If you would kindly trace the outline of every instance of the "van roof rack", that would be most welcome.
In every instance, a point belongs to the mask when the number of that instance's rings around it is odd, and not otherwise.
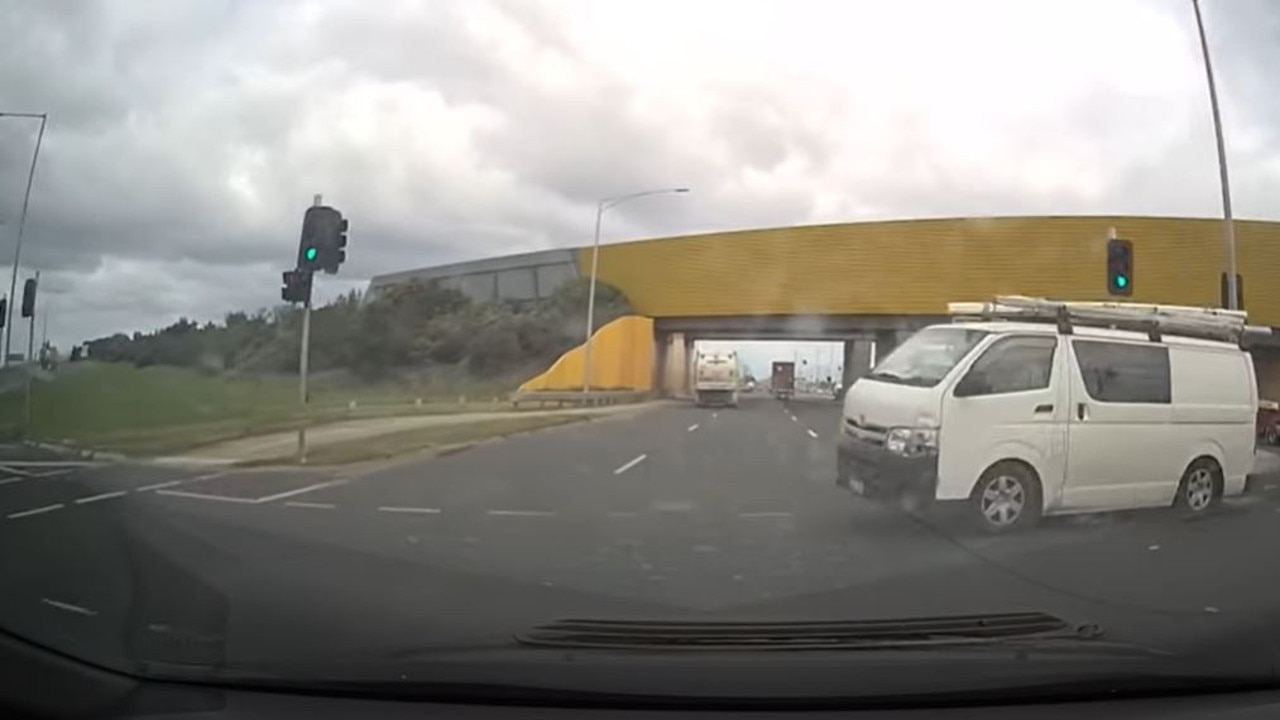
[[[1247,335],[1270,335],[1271,328],[1247,325],[1247,312],[1203,307],[1117,302],[1061,301],[1023,296],[997,296],[994,300],[985,302],[954,302],[948,304],[948,311],[956,321],[977,318],[985,320],[997,319],[1030,322],[1054,322],[1062,334],[1071,334],[1075,326],[1100,327],[1145,332],[1152,341],[1160,341],[1164,334],[1243,344]]]

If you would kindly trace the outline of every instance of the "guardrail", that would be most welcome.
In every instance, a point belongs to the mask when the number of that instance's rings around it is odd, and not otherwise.
[[[649,391],[617,390],[613,391],[517,391],[511,395],[512,405],[517,408],[522,404],[538,403],[541,407],[554,402],[559,408],[568,405],[596,406],[639,402],[649,397]]]

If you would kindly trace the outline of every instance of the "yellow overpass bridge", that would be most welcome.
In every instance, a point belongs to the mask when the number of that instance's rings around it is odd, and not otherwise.
[[[664,388],[682,388],[690,343],[703,338],[845,339],[847,375],[856,375],[869,356],[866,345],[877,342],[880,356],[905,333],[944,315],[948,301],[986,299],[998,294],[1022,294],[1068,300],[1106,300],[1106,248],[1109,230],[1133,243],[1133,292],[1130,301],[1207,306],[1221,305],[1226,253],[1221,220],[1122,216],[1053,216],[910,220],[801,226],[693,235],[610,244],[600,247],[598,279],[622,290],[637,313],[653,319],[655,383]],[[560,281],[590,274],[591,247],[585,247],[398,273],[374,278],[370,290],[416,277],[437,277],[481,297],[535,297],[548,295]],[[1254,324],[1280,326],[1280,222],[1236,221],[1237,255],[1245,308]],[[1280,394],[1280,365],[1272,372],[1272,350],[1261,349],[1256,353],[1273,397]]]

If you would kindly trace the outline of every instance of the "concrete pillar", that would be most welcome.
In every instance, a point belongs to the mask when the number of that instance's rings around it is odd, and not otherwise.
[[[843,386],[847,388],[857,379],[870,371],[873,341],[868,338],[857,338],[846,340],[843,344],[843,358],[842,381]]]
[[[903,341],[911,334],[896,330],[881,330],[875,332],[875,360],[876,364],[880,363],[885,358]]]
[[[662,370],[662,395],[666,397],[678,397],[684,395],[688,386],[688,377],[690,357],[686,349],[691,345],[686,340],[683,333],[671,333],[662,337],[660,356],[662,360],[659,366]]]
[[[664,397],[666,377],[665,369],[667,349],[666,344],[666,336],[655,332],[653,347],[654,352],[651,383],[651,392],[658,397]]]

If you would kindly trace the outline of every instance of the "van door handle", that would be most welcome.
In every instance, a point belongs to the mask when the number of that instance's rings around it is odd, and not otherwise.
[[[1053,412],[1054,406],[1053,404],[1040,404],[1035,407],[1033,412],[1037,414],[1044,413],[1049,413]]]
[[[1087,412],[1086,404],[1082,402],[1077,403],[1077,419],[1082,421],[1086,419],[1086,410]]]

